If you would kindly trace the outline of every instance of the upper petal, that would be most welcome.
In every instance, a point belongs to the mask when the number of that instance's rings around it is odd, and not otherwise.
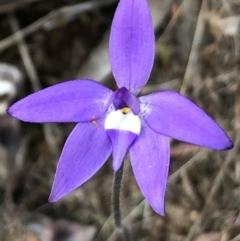
[[[170,157],[169,144],[168,138],[156,133],[147,126],[145,124],[142,128],[141,133],[139,137],[135,142],[130,149],[130,156],[132,168],[138,184],[143,194],[153,209],[160,215],[164,215],[164,200],[166,187],[167,183],[169,164]]]
[[[58,84],[39,91],[26,97],[12,105],[8,111],[12,116],[21,120],[31,122],[83,122],[93,120],[102,116],[105,112],[109,104],[109,101],[113,92],[102,84],[92,80],[74,80]]]
[[[109,44],[110,58],[113,74],[119,87],[125,87],[135,94],[137,94],[140,90],[147,82],[153,65],[155,50],[154,30],[150,13],[147,2],[146,0],[120,0],[119,4],[115,13],[112,25]]]
[[[232,142],[222,128],[217,125],[204,111],[188,99],[178,93],[167,91],[161,91],[163,92],[158,92],[145,96],[139,98],[141,104],[140,104],[143,117],[149,126],[155,131],[164,135],[183,141],[213,149],[220,150],[228,149],[233,147]]]
[[[49,199],[50,202],[56,201],[65,195],[72,191],[85,182],[95,174],[105,162],[109,156],[112,150],[111,145],[103,126],[103,120],[99,119],[93,123],[79,123],[72,132],[66,142],[64,147],[58,164],[51,193]]]

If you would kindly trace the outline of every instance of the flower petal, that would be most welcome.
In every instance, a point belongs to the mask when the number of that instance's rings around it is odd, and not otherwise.
[[[149,126],[155,131],[159,133],[182,141],[209,148],[219,150],[223,150],[232,148],[233,144],[225,132],[200,108],[188,99],[178,93],[167,91],[161,91],[163,92],[158,92],[145,96],[139,98],[140,102],[141,110],[143,117]]]
[[[111,98],[113,92],[109,89],[99,83],[92,80],[74,80],[58,84],[42,90],[30,95],[14,104],[8,111],[12,116],[21,120],[31,122],[83,122],[97,119],[103,115],[108,107],[110,98]]]
[[[113,130],[108,130],[106,131],[112,143],[113,155],[113,170],[116,171],[120,168],[126,155],[128,149],[132,144],[134,141],[138,136],[138,135],[134,133],[129,131]]]
[[[116,10],[112,25],[109,44],[110,58],[113,74],[119,87],[125,87],[136,95],[148,80],[153,64],[155,52],[155,45],[154,30],[150,13],[147,2],[146,0],[121,0]]]
[[[160,215],[164,215],[164,199],[167,182],[170,156],[169,142],[167,137],[157,134],[146,125],[143,127],[139,137],[135,142],[130,149],[130,156],[132,168],[138,184],[144,196],[153,209]]]
[[[79,123],[72,132],[66,142],[64,147],[58,164],[52,189],[49,199],[50,202],[56,201],[75,189],[81,185],[94,175],[101,167],[106,161],[110,154],[112,150],[111,144],[109,139],[104,129],[103,124],[103,120],[100,119],[95,121],[94,123]]]

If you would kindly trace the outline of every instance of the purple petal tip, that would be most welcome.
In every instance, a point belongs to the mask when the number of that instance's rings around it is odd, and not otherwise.
[[[11,110],[14,108],[10,107],[5,111],[10,115],[13,115],[13,111]]]
[[[227,135],[228,141],[226,142],[229,142],[225,145],[226,146],[219,150],[225,151],[223,150],[229,150],[233,148],[234,148],[234,144],[231,140],[230,137],[229,139]]]
[[[231,140],[227,134],[221,127],[217,125],[218,129],[218,131],[221,135],[218,136],[218,139],[214,138],[216,139],[215,142],[213,140],[213,146],[207,147],[209,146],[205,146],[208,148],[220,151],[223,151],[232,149],[234,146],[233,142]]]
[[[6,113],[7,113],[12,116],[12,114],[10,110],[10,109],[9,107],[6,111]]]
[[[52,197],[51,196],[48,198],[48,202],[52,203],[53,202],[58,201],[56,200]]]
[[[24,119],[20,118],[22,117],[18,115],[17,112],[17,108],[15,108],[15,105],[13,105],[7,109],[6,112],[13,117],[18,119],[22,121],[24,121]]]
[[[55,196],[51,194],[50,195],[48,199],[48,202],[55,202],[59,200],[60,198]]]
[[[159,215],[164,217],[165,215],[165,208],[162,206],[156,205],[156,206],[153,204],[151,204],[152,209],[158,214],[159,214]]]

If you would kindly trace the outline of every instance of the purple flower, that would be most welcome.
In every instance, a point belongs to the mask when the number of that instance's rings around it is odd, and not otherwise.
[[[234,146],[224,131],[200,108],[180,94],[169,91],[161,91],[137,98],[138,93],[148,80],[153,65],[155,49],[154,31],[150,14],[146,0],[120,0],[112,25],[110,40],[110,59],[113,73],[119,89],[114,92],[101,84],[92,80],[73,80],[50,87],[35,93],[14,104],[8,111],[11,115],[21,120],[31,122],[78,122],[65,144],[58,165],[49,201],[56,201],[84,183],[96,173],[106,161],[113,152],[113,168],[116,172],[121,166],[128,149],[129,151],[132,168],[138,184],[144,196],[155,211],[164,216],[164,198],[168,174],[170,155],[168,136],[182,141],[217,150],[225,150]]]

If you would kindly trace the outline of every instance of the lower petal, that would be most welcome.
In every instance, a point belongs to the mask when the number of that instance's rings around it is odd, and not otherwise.
[[[52,189],[49,199],[50,203],[58,200],[81,185],[93,176],[102,166],[106,161],[112,151],[111,144],[103,126],[103,120],[98,120],[93,123],[79,123],[74,129],[67,140],[64,147],[58,164]]]
[[[113,155],[113,170],[116,171],[120,168],[126,155],[128,149],[138,136],[138,135],[129,131],[113,130],[106,130],[107,134],[109,137],[112,143]]]
[[[141,133],[137,140],[130,149],[130,156],[132,168],[138,184],[144,196],[153,209],[160,215],[164,215],[164,200],[166,187],[167,183],[169,164],[170,157],[169,142],[167,137],[158,134],[145,125],[142,129]]]

